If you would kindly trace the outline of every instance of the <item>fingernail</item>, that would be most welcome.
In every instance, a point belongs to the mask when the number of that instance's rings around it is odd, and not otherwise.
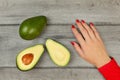
[[[94,25],[91,21],[90,24],[91,26],[95,26]]]
[[[79,19],[76,19],[76,22],[79,23],[80,22]]]
[[[72,28],[75,28],[74,24],[73,26],[72,24]]]
[[[74,47],[74,42],[72,41],[71,42],[71,43]]]
[[[83,23],[85,23],[85,21],[83,20],[80,21]]]

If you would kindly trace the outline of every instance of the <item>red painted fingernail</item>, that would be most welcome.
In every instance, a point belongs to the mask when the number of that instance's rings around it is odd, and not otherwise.
[[[79,19],[76,19],[76,22],[79,23],[80,22]]]
[[[72,28],[75,28],[74,24],[73,26],[72,24]]]
[[[85,23],[85,21],[83,20],[80,21],[83,23]]]
[[[91,21],[90,24],[91,26],[95,26],[94,25]]]
[[[75,42],[71,41],[71,44],[74,45],[74,43]]]

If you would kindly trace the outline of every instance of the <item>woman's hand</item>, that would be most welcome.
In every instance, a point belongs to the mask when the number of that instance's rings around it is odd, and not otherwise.
[[[76,23],[78,27],[81,32],[80,34],[74,25],[72,25],[72,29],[73,33],[78,41],[78,43],[77,43],[73,41],[71,43],[74,47],[81,57],[90,63],[94,65],[98,68],[106,64],[111,60],[108,54],[107,53],[106,49],[100,36],[99,35],[99,34],[95,28],[94,24],[92,23],[91,22],[89,27],[86,22],[84,20],[78,21],[80,20],[76,20]]]

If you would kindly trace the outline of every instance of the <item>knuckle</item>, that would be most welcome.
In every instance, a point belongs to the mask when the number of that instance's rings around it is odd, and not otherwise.
[[[95,38],[94,41],[97,42],[98,40],[99,39]]]
[[[82,46],[83,49],[87,47],[86,43],[85,42]]]
[[[94,31],[90,28],[86,29],[90,32],[92,32]]]
[[[76,36],[79,37],[81,35],[78,33],[76,33]]]
[[[84,29],[83,28],[82,32],[86,33],[88,32]]]
[[[89,32],[93,33],[93,30],[89,29]]]

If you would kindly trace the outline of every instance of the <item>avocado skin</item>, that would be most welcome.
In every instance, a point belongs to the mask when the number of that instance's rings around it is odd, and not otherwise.
[[[70,54],[69,61],[67,63],[62,66],[54,62],[54,60],[53,60],[47,47],[46,45],[46,50],[48,51],[50,58],[54,63],[55,64],[60,67],[64,67],[68,65],[70,61],[71,57],[71,56]],[[47,38],[46,41],[48,40],[52,40],[56,42],[65,48],[71,53],[68,49],[68,48],[65,47],[65,45],[57,41],[50,38]]]
[[[22,38],[26,40],[30,40],[34,39],[40,35],[44,27],[46,26],[47,22],[47,18],[44,16],[35,16],[37,17],[32,17],[27,19],[22,22],[19,29],[19,33],[21,37]]]

